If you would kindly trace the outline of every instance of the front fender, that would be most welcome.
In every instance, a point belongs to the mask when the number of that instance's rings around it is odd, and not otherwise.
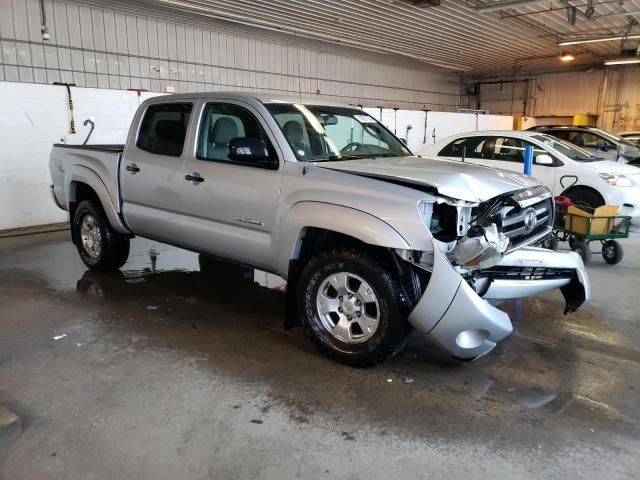
[[[303,201],[292,206],[282,224],[276,260],[279,274],[286,278],[290,260],[298,257],[305,231],[309,228],[318,228],[337,232],[348,235],[368,244],[397,249],[408,249],[410,244],[391,226],[379,218],[362,211],[340,205],[311,201]]]
[[[68,202],[76,202],[76,194],[74,186],[74,182],[83,183],[92,188],[96,193],[109,222],[113,229],[122,234],[130,234],[129,230],[123,224],[116,210],[115,205],[108,192],[107,188],[97,173],[87,167],[76,164],[66,171],[65,178],[65,197]]]

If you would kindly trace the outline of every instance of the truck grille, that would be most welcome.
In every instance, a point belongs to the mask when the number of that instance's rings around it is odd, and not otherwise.
[[[551,193],[544,185],[528,189],[520,190],[491,200],[480,206],[482,208],[488,204],[492,205],[487,209],[492,211],[490,218],[498,225],[500,230],[510,241],[508,251],[514,250],[522,246],[529,245],[546,236],[552,229],[554,217],[554,205]]]
[[[554,207],[552,199],[549,194],[549,198],[537,199],[537,201],[526,207],[517,207],[506,213],[503,217],[503,232],[510,240],[510,249],[512,250],[526,244],[532,243],[539,238],[548,234],[553,224],[553,219]]]
[[[494,279],[521,280],[540,280],[563,279],[571,279],[575,272],[573,269],[538,267],[494,266],[483,271],[483,274]]]

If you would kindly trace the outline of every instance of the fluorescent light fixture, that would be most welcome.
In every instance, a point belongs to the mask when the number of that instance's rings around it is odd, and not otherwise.
[[[630,39],[640,39],[640,34],[632,34],[628,35],[620,34],[615,35],[592,37],[577,38],[564,40],[559,42],[557,46],[565,46],[588,43],[592,43],[612,41]]]
[[[565,62],[569,62],[575,60],[576,56],[574,54],[570,53],[565,53],[561,52],[559,58],[561,61]]]
[[[608,60],[604,62],[604,65],[619,65],[632,64],[636,64],[640,63],[640,57],[632,57],[628,58],[624,58]]]
[[[541,0],[505,0],[501,1],[483,4],[473,8],[473,10],[479,13],[486,13],[518,7],[532,4],[537,3],[541,3]]]

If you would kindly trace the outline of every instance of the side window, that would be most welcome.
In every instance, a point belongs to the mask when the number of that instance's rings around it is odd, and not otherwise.
[[[235,138],[252,138],[261,140],[266,144],[269,155],[275,158],[276,153],[265,131],[253,114],[243,107],[234,104],[218,103],[210,103],[205,106],[200,126],[197,153],[198,159],[208,160],[226,161],[232,163],[238,163],[228,158],[228,146],[230,141]]]
[[[136,145],[143,150],[155,154],[178,157],[181,156],[185,139],[188,124],[192,108],[192,103],[168,103],[148,106],[141,124]]]
[[[556,167],[562,165],[558,165],[558,160],[549,152],[529,142],[525,141],[523,143],[524,147],[531,146],[534,148],[534,154],[533,159],[535,164],[537,159],[538,155],[546,155],[552,158],[554,162],[552,165],[545,165],[548,166],[552,166]]]
[[[495,139],[495,144],[493,150],[493,159],[495,160],[522,163],[524,162],[524,143],[519,139],[503,137],[500,137]]]
[[[561,139],[575,144],[577,141],[577,132],[573,131],[565,130],[551,130],[553,131],[544,132]]]
[[[470,137],[458,139],[448,145],[437,154],[440,156],[445,156],[458,158],[462,158],[464,151],[465,158],[483,158],[483,151],[486,144],[486,137]]]

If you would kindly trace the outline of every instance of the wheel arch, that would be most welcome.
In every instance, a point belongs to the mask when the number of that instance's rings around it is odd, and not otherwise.
[[[121,220],[105,185],[98,175],[90,169],[82,166],[76,166],[67,175],[65,184],[66,188],[65,197],[68,202],[68,208],[72,222],[78,204],[84,200],[92,200],[98,202],[104,212],[111,227],[117,232],[123,234],[130,234],[129,230],[125,227]]]
[[[587,185],[580,184],[576,185],[572,185],[564,190],[561,194],[563,196],[569,196],[573,192],[577,190],[583,190],[588,191],[598,196],[602,200],[603,204],[606,204],[606,200],[603,194],[593,187]]]
[[[289,270],[289,261],[300,259],[300,255],[321,241],[340,239],[351,242],[356,242],[373,247],[406,249],[410,248],[406,239],[390,225],[377,217],[359,210],[344,206],[319,202],[299,202],[290,209],[285,220],[282,224],[281,233],[277,255],[277,265],[279,273],[286,277]]]

